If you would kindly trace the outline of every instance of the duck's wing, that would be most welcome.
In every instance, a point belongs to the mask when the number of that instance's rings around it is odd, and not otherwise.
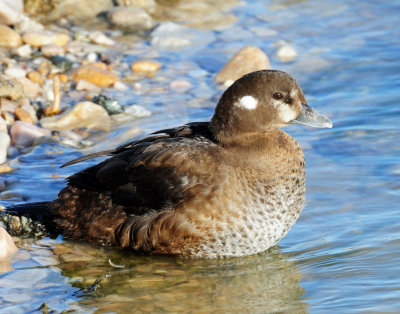
[[[217,146],[213,139],[207,123],[193,123],[181,127],[159,131],[147,138],[124,145],[111,152],[112,157],[94,166],[85,169],[68,178],[69,185],[110,196],[114,204],[126,206],[128,212],[138,214],[138,211],[156,210],[161,209],[168,205],[172,205],[184,198],[189,187],[199,181],[199,176],[206,176],[207,169],[199,167],[199,164],[209,158],[210,151]]]

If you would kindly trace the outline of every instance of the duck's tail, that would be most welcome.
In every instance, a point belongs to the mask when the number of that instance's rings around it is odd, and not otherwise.
[[[11,235],[16,236],[39,238],[47,236],[54,232],[52,225],[52,215],[49,209],[49,202],[38,202],[34,203],[19,204],[10,207],[5,210],[0,212],[0,226],[6,229]]]

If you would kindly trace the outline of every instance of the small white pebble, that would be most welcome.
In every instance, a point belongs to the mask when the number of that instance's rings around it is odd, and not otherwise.
[[[171,82],[170,83],[170,89],[174,90],[175,91],[183,93],[187,91],[193,87],[191,83],[185,80],[175,80]]]
[[[21,57],[29,57],[32,53],[32,49],[30,45],[28,44],[26,44],[19,47],[15,50],[16,54]]]
[[[105,34],[99,31],[96,31],[89,34],[89,36],[90,40],[99,45],[111,46],[115,45],[115,41],[106,36]]]
[[[25,70],[19,67],[14,67],[14,66],[6,69],[4,73],[5,74],[12,77],[16,78],[25,77],[27,73]]]
[[[87,61],[90,62],[97,62],[98,58],[98,55],[94,52],[89,53],[86,57]]]
[[[281,47],[277,50],[276,55],[279,59],[280,61],[285,62],[289,62],[293,60],[294,60],[297,55],[297,53],[291,46],[287,45]]]
[[[128,90],[128,86],[124,83],[123,82],[117,81],[113,86],[115,90],[119,91],[123,91]]]

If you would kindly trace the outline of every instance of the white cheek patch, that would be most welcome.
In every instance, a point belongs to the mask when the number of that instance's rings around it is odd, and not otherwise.
[[[248,110],[252,110],[256,108],[258,104],[258,100],[257,99],[253,97],[248,95],[249,96],[244,96],[239,99],[234,105],[238,107],[243,108]]]
[[[297,115],[296,113],[289,105],[285,104],[281,104],[278,110],[279,110],[279,115],[282,120],[287,123],[295,119]]]

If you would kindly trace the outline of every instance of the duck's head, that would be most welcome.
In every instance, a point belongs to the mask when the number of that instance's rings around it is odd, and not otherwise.
[[[292,124],[301,124],[312,127],[327,128],[333,127],[331,121],[324,116],[318,113],[307,105],[303,92],[296,80],[286,73],[281,71],[271,70],[264,70],[250,73],[239,79],[224,92],[220,99],[211,122],[212,127],[214,134],[218,140],[222,142],[226,139],[247,134],[252,134],[263,133]]]

